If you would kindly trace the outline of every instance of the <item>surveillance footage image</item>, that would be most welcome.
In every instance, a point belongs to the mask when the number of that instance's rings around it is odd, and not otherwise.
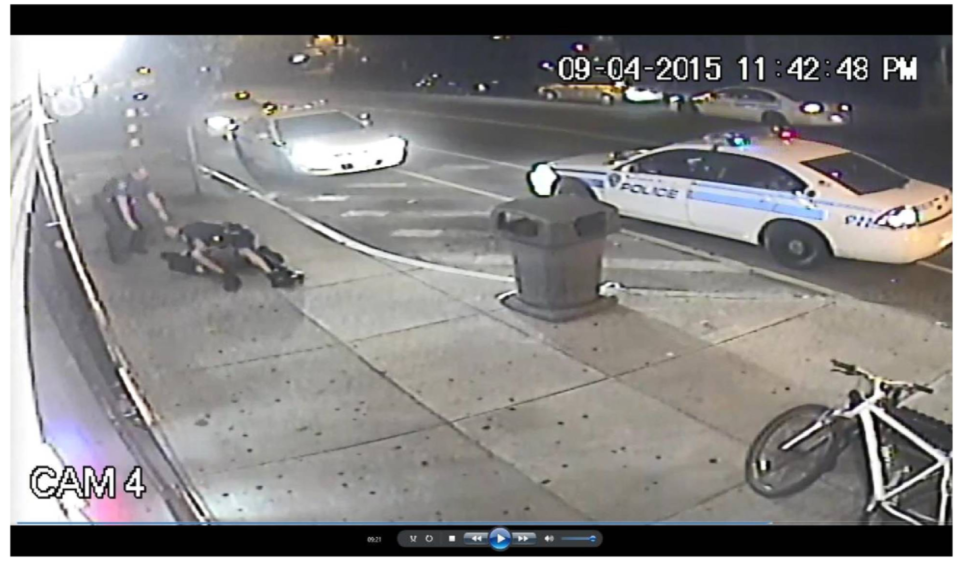
[[[380,528],[360,535],[365,545],[421,555],[600,551],[617,542],[616,525],[948,525],[952,525],[952,35],[143,35],[14,35],[12,87],[14,523],[325,525]]]

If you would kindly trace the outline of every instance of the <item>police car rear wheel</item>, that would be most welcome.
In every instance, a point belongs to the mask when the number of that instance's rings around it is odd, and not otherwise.
[[[776,222],[767,228],[764,235],[764,245],[776,261],[787,267],[795,269],[812,269],[822,264],[830,254],[828,246],[822,236],[813,228],[794,222]]]
[[[601,98],[601,103],[606,106],[608,106],[613,105],[614,101],[614,99],[611,95],[607,94],[603,94]]]
[[[545,91],[543,94],[544,98],[549,101],[552,101],[557,99],[557,94],[553,91]]]

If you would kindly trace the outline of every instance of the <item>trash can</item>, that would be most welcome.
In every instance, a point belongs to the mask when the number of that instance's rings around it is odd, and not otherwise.
[[[598,288],[601,280],[603,254],[607,235],[620,231],[620,221],[616,207],[590,199],[571,195],[559,195],[551,198],[524,198],[500,204],[492,212],[493,231],[499,236],[511,242],[517,291],[502,302],[509,308],[536,318],[551,321],[568,321],[594,313],[616,303],[615,297],[600,297]]]

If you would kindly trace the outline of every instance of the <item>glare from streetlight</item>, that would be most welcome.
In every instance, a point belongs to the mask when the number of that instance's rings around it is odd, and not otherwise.
[[[127,37],[120,35],[110,35],[108,36],[33,36],[29,38],[27,53],[22,53],[30,64],[37,69],[47,87],[54,87],[75,81],[79,77],[95,73],[108,65],[119,52]]]

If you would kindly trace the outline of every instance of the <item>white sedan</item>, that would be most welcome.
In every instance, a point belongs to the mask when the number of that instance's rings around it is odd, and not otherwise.
[[[780,263],[795,269],[812,268],[830,256],[869,261],[902,264],[915,262],[939,253],[952,244],[951,191],[946,188],[910,178],[867,157],[836,146],[798,139],[794,130],[779,127],[776,133],[751,136],[732,132],[708,136],[702,140],[605,155],[589,155],[536,165],[528,176],[534,194],[545,197],[563,193],[594,198],[617,206],[623,215],[689,229],[764,246]]]
[[[840,126],[848,124],[851,120],[852,105],[842,102],[828,102],[815,99],[797,100],[781,92],[759,87],[730,87],[716,89],[691,96],[682,107],[696,113],[708,116],[764,123],[771,126],[799,125],[804,126]]]
[[[246,139],[253,139],[269,145],[262,145],[280,157],[296,173],[315,176],[327,176],[368,171],[397,166],[406,160],[408,141],[402,137],[373,128],[368,113],[356,117],[337,110],[322,110],[284,107],[270,116],[256,118],[240,125],[238,134]],[[256,151],[254,155],[262,155],[262,151]]]

